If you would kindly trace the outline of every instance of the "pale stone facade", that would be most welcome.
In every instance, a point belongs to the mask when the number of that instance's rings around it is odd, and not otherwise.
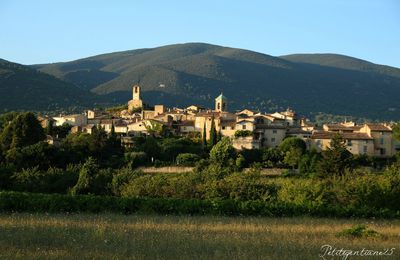
[[[132,88],[132,101],[131,99],[128,103],[128,111],[132,112],[133,111],[136,109],[141,108],[143,107],[143,103],[141,97],[141,90],[139,85],[134,85]]]

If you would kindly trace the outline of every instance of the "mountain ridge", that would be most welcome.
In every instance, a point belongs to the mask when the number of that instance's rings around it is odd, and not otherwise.
[[[184,106],[192,103],[212,107],[214,98],[222,91],[230,100],[229,107],[234,110],[246,107],[267,112],[290,107],[306,115],[319,112],[337,114],[346,114],[364,117],[388,119],[399,119],[400,104],[396,97],[400,96],[400,68],[374,64],[370,62],[344,55],[330,54],[291,54],[277,57],[257,52],[203,43],[187,43],[101,54],[68,62],[32,65],[31,67],[52,75],[81,88],[92,92],[113,103],[123,103],[131,98],[131,85],[140,82],[145,102],[153,104],[161,103],[170,106]]]

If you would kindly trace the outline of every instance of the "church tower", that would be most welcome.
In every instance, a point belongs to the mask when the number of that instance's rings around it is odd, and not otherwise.
[[[134,85],[132,89],[132,95],[133,93],[132,100],[141,100],[140,91],[140,86],[138,85]]]
[[[128,103],[128,111],[131,112],[132,112],[137,109],[143,107],[143,103],[141,97],[141,90],[139,85],[134,85],[132,88],[132,101],[131,99]]]
[[[220,112],[226,112],[227,110],[227,98],[221,93],[215,100],[215,111]]]

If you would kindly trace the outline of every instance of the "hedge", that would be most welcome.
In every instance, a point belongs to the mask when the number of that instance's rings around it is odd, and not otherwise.
[[[269,203],[261,201],[214,200],[203,200],[193,199],[189,200],[166,198],[126,198],[106,196],[78,195],[45,194],[2,191],[0,194],[0,212],[37,212],[60,213],[66,212],[71,213],[87,212],[91,213],[110,212],[127,214],[132,213],[168,214],[175,215],[214,215],[237,216],[257,216],[280,217],[302,216],[331,217],[357,217],[400,218],[400,211],[392,211],[385,209],[361,208],[325,207],[317,207],[309,205],[297,205],[285,203]]]

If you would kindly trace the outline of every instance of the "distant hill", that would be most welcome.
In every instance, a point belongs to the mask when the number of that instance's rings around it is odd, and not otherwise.
[[[12,110],[54,110],[77,107],[76,108],[95,103],[95,95],[72,84],[26,66],[0,59],[0,112]]]
[[[400,119],[400,69],[376,64],[346,56],[331,54],[298,54],[279,57],[275,57],[256,52],[201,43],[189,43],[172,45],[155,48],[134,50],[104,54],[69,62],[35,65],[33,67],[62,79],[94,93],[102,95],[110,101],[118,103],[127,101],[131,96],[130,92],[132,84],[139,82],[143,89],[145,102],[152,104],[162,103],[172,106],[185,106],[193,103],[212,107],[214,98],[221,92],[230,99],[229,107],[233,110],[245,107],[267,111],[291,107],[300,112],[307,115],[314,111],[335,114],[343,114],[382,119]]]

